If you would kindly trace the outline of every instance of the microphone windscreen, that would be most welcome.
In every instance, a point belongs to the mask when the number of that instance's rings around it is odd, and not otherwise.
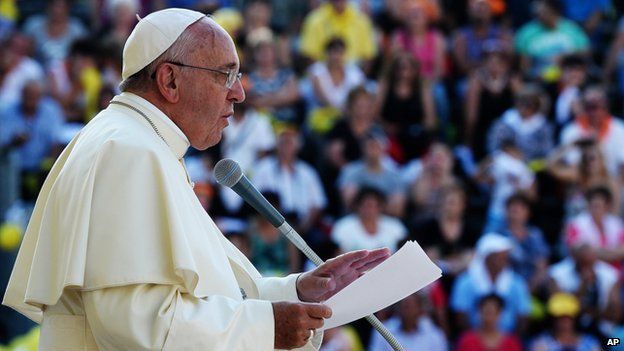
[[[216,163],[214,170],[214,175],[216,180],[219,184],[230,188],[236,184],[243,176],[242,170],[239,164],[235,161],[231,159],[227,158],[221,160]]]

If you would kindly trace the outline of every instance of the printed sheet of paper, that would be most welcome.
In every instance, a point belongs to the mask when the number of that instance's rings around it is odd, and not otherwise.
[[[429,258],[418,244],[413,241],[409,241],[399,250],[395,254],[336,294],[323,303],[332,309],[333,313],[332,317],[325,320],[323,329],[328,329],[342,325],[371,314],[391,305],[426,286],[441,277],[441,270]]]

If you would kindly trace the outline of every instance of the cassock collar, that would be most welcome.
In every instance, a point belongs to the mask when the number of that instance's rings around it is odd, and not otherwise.
[[[190,145],[190,143],[188,139],[182,131],[168,116],[147,100],[135,94],[127,92],[123,92],[115,97],[111,100],[126,104],[127,104],[137,109],[146,115],[154,125],[166,143],[178,159],[182,159]]]

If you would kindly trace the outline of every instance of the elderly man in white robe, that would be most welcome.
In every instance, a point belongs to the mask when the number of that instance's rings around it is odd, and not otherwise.
[[[42,189],[21,247],[3,302],[41,324],[40,350],[227,350],[318,349],[323,334],[317,331],[332,311],[321,303],[389,256],[388,250],[358,251],[340,256],[311,271],[282,278],[263,278],[243,255],[222,235],[196,198],[182,159],[189,146],[202,150],[218,143],[236,104],[245,98],[239,75],[239,62],[232,39],[209,17],[191,10],[169,9],[152,13],[139,22],[124,46],[121,93],[75,137],[56,162]]]

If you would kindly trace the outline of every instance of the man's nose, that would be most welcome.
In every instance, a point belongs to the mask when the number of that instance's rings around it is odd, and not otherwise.
[[[235,103],[240,103],[244,101],[246,97],[245,94],[242,84],[242,82],[238,79],[237,79],[230,89],[228,96],[228,100],[229,100]]]

